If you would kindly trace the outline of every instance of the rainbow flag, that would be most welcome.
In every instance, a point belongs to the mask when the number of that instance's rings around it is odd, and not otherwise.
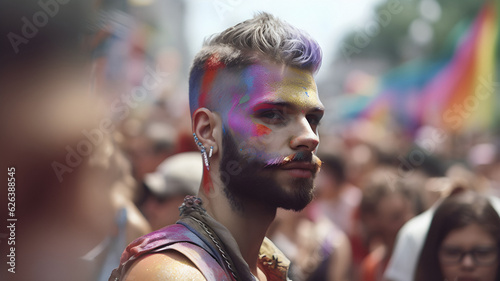
[[[500,105],[497,90],[496,61],[496,57],[498,38],[498,5],[496,1],[486,3],[471,24],[464,28],[460,25],[456,28],[459,32],[458,36],[453,36],[449,49],[444,51],[439,59],[416,60],[405,64],[389,72],[379,79],[378,87],[370,98],[364,100],[365,108],[349,115],[352,117],[368,119],[377,122],[395,122],[411,133],[423,125],[430,125],[454,132],[462,132],[468,130],[494,130],[500,118]]]
[[[418,117],[423,124],[430,124],[455,132],[469,129],[480,130],[486,130],[491,129],[495,119],[494,108],[497,98],[495,91],[495,84],[496,76],[495,71],[496,59],[495,52],[497,41],[497,15],[492,3],[486,3],[467,32],[459,43],[451,60],[426,86],[421,93],[421,98],[418,104],[419,112]]]

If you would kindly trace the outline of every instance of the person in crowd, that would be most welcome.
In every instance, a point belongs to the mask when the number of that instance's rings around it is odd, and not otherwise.
[[[290,279],[296,281],[330,281],[351,280],[350,276],[351,254],[351,246],[347,236],[323,214],[317,205],[317,201],[313,200],[305,209],[299,212],[288,210],[279,209],[275,220],[271,226],[267,236],[291,259]]]
[[[426,211],[407,222],[401,229],[398,234],[395,247],[393,251],[391,259],[384,274],[384,279],[392,281],[412,281],[415,274],[418,258],[420,254],[434,214],[436,210],[443,200],[448,197],[460,192],[465,189],[470,189],[480,193],[482,190],[473,185],[474,181],[469,179],[469,175],[463,171],[456,172],[456,167],[452,166],[447,173],[450,177],[430,178],[425,186],[426,188],[440,193],[440,198]],[[493,207],[494,207],[500,215],[500,198],[494,196],[489,197]]]
[[[390,258],[399,229],[410,219],[422,211],[422,202],[421,195],[409,183],[413,178],[402,179],[397,179],[397,172],[394,168],[383,167],[376,170],[367,178],[367,182],[363,187],[363,195],[360,206],[360,212],[361,218],[366,234],[366,243],[370,252],[364,259],[361,265],[361,280],[366,281],[371,281],[382,280],[384,271]]]
[[[463,191],[445,199],[435,211],[418,263],[414,281],[468,280],[487,281],[500,281],[500,217],[491,204],[487,197],[471,191]]]
[[[265,236],[278,208],[300,211],[313,199],[313,182],[321,163],[315,152],[319,143],[318,125],[324,113],[313,75],[321,65],[321,50],[317,42],[304,32],[267,13],[259,13],[253,18],[238,24],[209,39],[195,58],[191,69],[189,90],[194,142],[199,146],[204,166],[202,181],[197,197],[186,197],[180,209],[181,217],[178,223],[142,237],[129,245],[123,254],[120,267],[113,271],[109,280],[287,280],[288,260]]]
[[[160,164],[154,173],[149,173],[145,175],[143,184],[144,190],[144,197],[139,205],[142,212],[150,224],[153,230],[157,230],[171,224],[173,224],[177,221],[179,213],[178,208],[183,202],[184,198],[188,195],[194,196],[198,193],[198,189],[200,185],[203,168],[199,153],[195,152],[185,152],[171,156]]]
[[[177,131],[168,124],[163,124],[157,121],[145,120],[143,123],[143,128],[137,132],[135,136],[127,136],[122,146],[131,162],[132,166],[133,175],[138,182],[143,181],[145,174],[154,172],[156,168],[166,159],[170,156],[174,154],[177,140]]]
[[[102,107],[102,100],[97,93],[91,91],[91,63],[88,53],[81,43],[86,31],[90,7],[88,1],[71,1],[61,6],[54,1],[50,9],[58,9],[57,16],[49,17],[50,23],[35,30],[31,15],[38,15],[38,20],[43,20],[42,2],[3,1],[0,16],[5,24],[0,25],[0,30],[12,39],[13,44],[2,45],[6,40],[1,41],[0,62],[0,130],[3,136],[0,140],[0,168],[10,171],[10,190],[0,197],[3,206],[11,202],[11,240],[0,237],[1,252],[10,255],[8,268],[3,263],[0,280],[73,280],[77,281],[104,280],[109,276],[110,270],[119,264],[120,254],[128,243],[151,230],[147,222],[133,203],[129,195],[133,193],[134,183],[128,163],[113,142],[112,125]],[[23,25],[30,37],[21,40]],[[1,212],[2,221],[7,222],[7,212]],[[5,227],[0,234],[7,233]]]
[[[336,155],[326,154],[321,154],[320,157],[322,161],[322,168],[316,180],[316,194],[318,207],[328,218],[346,234],[352,234],[354,227],[354,214],[360,203],[362,194],[360,189],[347,182],[346,178],[344,161]]]
[[[499,197],[500,195],[500,144],[491,142],[484,143],[480,143],[473,146],[469,150],[467,157],[467,162],[477,176],[478,184],[482,185],[486,193]]]

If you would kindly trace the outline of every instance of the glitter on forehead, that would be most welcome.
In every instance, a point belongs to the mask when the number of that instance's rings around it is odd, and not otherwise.
[[[246,88],[246,94],[249,94],[252,105],[259,101],[270,100],[281,102],[289,102],[301,107],[315,107],[322,106],[317,94],[317,90],[315,82],[311,72],[309,71],[282,65],[265,65],[252,65],[245,69],[242,80],[245,84]],[[246,101],[245,97],[238,105]]]
[[[272,90],[276,93],[280,100],[294,104],[300,107],[306,108],[322,106],[317,93],[317,89],[312,74],[296,69],[289,69],[287,73],[282,80],[269,85]]]
[[[305,87],[301,87],[305,90],[306,90],[305,93],[307,96],[308,98],[309,96],[309,95],[306,88]]]

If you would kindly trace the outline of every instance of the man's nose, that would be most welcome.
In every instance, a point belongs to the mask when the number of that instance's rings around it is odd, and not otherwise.
[[[290,142],[291,148],[295,150],[301,150],[314,151],[317,147],[319,143],[319,138],[318,134],[314,131],[306,117],[303,117],[298,121],[297,126],[294,127],[292,134],[292,138]]]

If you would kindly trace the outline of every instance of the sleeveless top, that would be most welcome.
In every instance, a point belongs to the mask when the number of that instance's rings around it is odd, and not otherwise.
[[[130,244],[123,253],[120,262],[120,266],[112,272],[109,281],[117,281],[122,279],[134,261],[147,254],[160,253],[169,250],[174,250],[183,254],[194,263],[208,281],[232,281],[230,276],[221,265],[221,261],[217,261],[217,256],[213,250],[196,234],[183,224],[174,224],[148,234],[137,239]]]
[[[135,261],[144,255],[164,252],[168,250],[177,251],[189,259],[200,271],[208,281],[257,281],[256,277],[252,275],[247,264],[241,255],[238,245],[230,233],[224,226],[208,215],[202,206],[201,199],[191,196],[186,196],[183,205],[179,208],[181,212],[181,218],[176,224],[169,226],[140,237],[131,243],[122,254],[120,265],[112,273],[108,281],[117,281],[122,280],[128,270]],[[276,247],[269,239],[265,238],[259,252],[258,265],[269,281],[288,281],[287,274],[290,262]]]

